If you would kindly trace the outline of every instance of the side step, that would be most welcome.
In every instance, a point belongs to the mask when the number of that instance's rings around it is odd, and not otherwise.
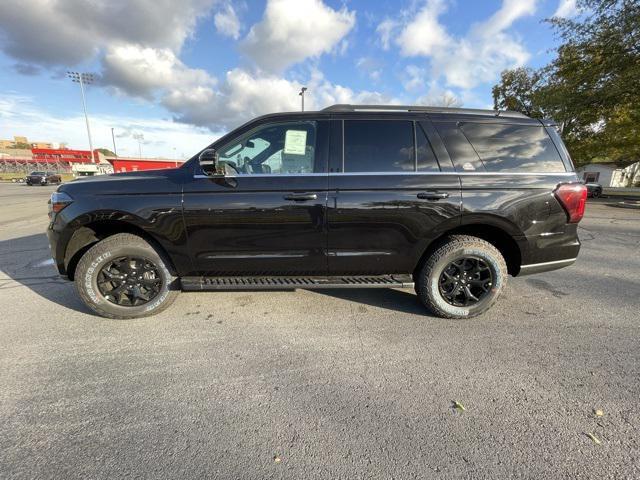
[[[268,277],[264,276],[256,277],[182,277],[181,282],[183,290],[190,291],[246,290],[279,290],[302,289],[351,288],[412,288],[414,284],[411,276],[406,274],[392,275],[354,276],[281,276]]]

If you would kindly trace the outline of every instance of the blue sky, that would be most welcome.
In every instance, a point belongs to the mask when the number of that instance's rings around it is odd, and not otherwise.
[[[555,15],[569,17],[576,15],[575,0],[409,0],[387,1],[343,0],[240,0],[2,0],[0,10],[0,139],[24,134],[32,140],[64,142],[75,148],[87,148],[78,86],[64,76],[69,69],[96,73],[97,82],[86,91],[95,146],[111,147],[111,126],[115,129],[119,154],[137,154],[138,144],[134,137],[141,135],[144,156],[188,157],[215,138],[241,123],[263,113],[299,109],[299,87],[308,86],[307,107],[320,109],[333,103],[405,103],[435,105],[449,104],[482,108],[492,106],[491,89],[503,69],[524,65],[536,68],[548,62],[558,41],[543,20]]]

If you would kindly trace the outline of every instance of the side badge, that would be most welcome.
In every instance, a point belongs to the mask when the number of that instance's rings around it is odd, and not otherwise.
[[[471,163],[467,162],[462,165],[462,169],[466,171],[471,171],[475,170],[475,168]]]

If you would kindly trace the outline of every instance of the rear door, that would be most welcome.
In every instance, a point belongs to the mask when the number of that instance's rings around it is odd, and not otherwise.
[[[206,177],[197,167],[193,180],[184,187],[184,215],[188,236],[188,244],[194,267],[193,275],[264,275],[327,274],[327,237],[326,226],[328,121],[296,120],[264,123],[217,147],[221,163],[227,164],[227,176]]]
[[[345,115],[332,121],[328,210],[328,240],[329,270],[331,274],[366,274],[411,273],[427,246],[432,240],[459,223],[461,206],[460,182],[446,153],[429,121],[424,117],[380,115],[371,117]],[[433,148],[444,152],[439,163]]]

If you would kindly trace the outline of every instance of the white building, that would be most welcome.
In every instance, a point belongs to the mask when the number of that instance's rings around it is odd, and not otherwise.
[[[594,163],[581,166],[576,169],[579,178],[587,183],[598,183],[605,187],[609,187],[612,179],[613,173],[618,167],[612,163]]]
[[[617,169],[613,172],[611,182],[611,187],[640,187],[640,162],[636,162],[624,168]]]

